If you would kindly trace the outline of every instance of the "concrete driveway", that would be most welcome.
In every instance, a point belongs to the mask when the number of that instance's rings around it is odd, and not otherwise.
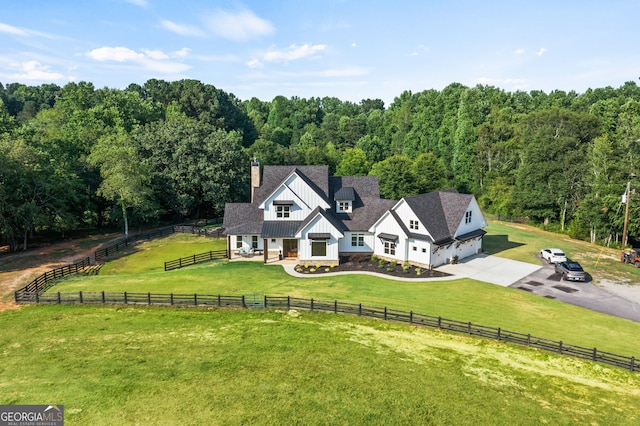
[[[621,296],[604,288],[592,284],[590,279],[586,282],[574,282],[562,281],[560,275],[556,274],[554,264],[548,264],[538,257],[541,265],[536,265],[483,254],[462,260],[459,264],[444,265],[436,269],[451,274],[457,278],[466,277],[503,286],[517,289],[610,315],[628,319],[633,321],[640,322],[640,303]]]
[[[584,282],[576,282],[562,281],[560,275],[555,273],[555,267],[541,260],[542,267],[529,275],[513,283],[510,287],[525,291],[542,296],[610,315],[628,319],[633,321],[640,322],[640,304],[631,300],[622,297],[606,289],[592,284],[591,280]]]
[[[435,269],[454,275],[457,278],[470,278],[507,287],[542,268],[542,266],[498,257],[485,254],[480,254],[475,256],[461,260],[459,263],[443,265]]]

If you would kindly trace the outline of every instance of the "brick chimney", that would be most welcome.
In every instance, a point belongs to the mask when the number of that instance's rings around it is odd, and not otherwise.
[[[253,161],[251,163],[251,202],[253,203],[254,199],[254,195],[255,189],[260,187],[261,183],[260,178],[260,164],[258,160],[254,157]]]

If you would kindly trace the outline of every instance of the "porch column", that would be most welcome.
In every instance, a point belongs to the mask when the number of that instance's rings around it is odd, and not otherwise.
[[[227,259],[231,259],[231,235],[228,235],[227,238]]]
[[[263,249],[264,262],[266,265],[268,258],[268,239],[265,238],[264,240]]]

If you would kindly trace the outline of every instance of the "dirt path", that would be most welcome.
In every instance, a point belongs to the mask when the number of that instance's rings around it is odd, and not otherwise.
[[[40,275],[52,269],[79,261],[84,258],[92,256],[97,249],[110,245],[116,240],[122,237],[120,233],[98,235],[82,239],[71,240],[32,250],[0,256],[0,310],[19,307],[13,303],[13,293]]]

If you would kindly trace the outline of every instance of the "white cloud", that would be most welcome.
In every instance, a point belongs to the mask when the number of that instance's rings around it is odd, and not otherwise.
[[[27,36],[30,34],[26,30],[16,27],[2,23],[0,23],[0,33],[4,33],[21,36]]]
[[[358,46],[357,43],[356,44],[355,42],[351,44],[351,47],[355,47],[354,48]]]
[[[21,81],[27,80],[40,81],[59,81],[65,79],[64,75],[59,73],[50,71],[48,66],[42,64],[36,61],[29,61],[19,64],[20,72],[9,76],[13,79]]]
[[[136,6],[143,7],[148,7],[148,3],[147,0],[126,0],[127,2]]]
[[[263,36],[270,35],[275,31],[273,25],[268,21],[257,16],[251,11],[247,9],[232,12],[219,9],[212,15],[206,18],[207,25],[215,34],[226,39],[234,41],[245,41]]]
[[[514,53],[517,55],[521,55],[525,53],[525,49],[521,48],[517,49]]]
[[[195,27],[178,24],[174,22],[167,20],[160,20],[162,27],[179,35],[188,36],[204,37],[205,33],[201,30]]]
[[[548,51],[547,50],[546,48],[542,48],[536,53],[539,56],[541,56]]]
[[[410,55],[411,56],[419,56],[419,55],[428,53],[430,49],[428,46],[421,44],[417,46],[416,50],[411,52]]]
[[[12,35],[24,37],[29,37],[33,36],[49,38],[54,38],[47,34],[38,31],[16,27],[11,25],[5,24],[0,22],[0,33],[10,34]]]
[[[263,67],[263,63],[259,60],[255,58],[253,58],[246,63],[249,68],[261,68]]]
[[[187,57],[191,50],[191,49],[185,47],[177,51],[172,52],[171,55],[172,57],[176,58],[180,58]]]
[[[317,57],[319,53],[323,52],[327,49],[327,45],[323,44],[314,44],[316,45],[306,44],[299,46],[292,44],[286,49],[273,49],[266,52],[263,56],[263,60],[267,62],[286,62],[312,57]]]
[[[125,47],[102,47],[89,51],[87,54],[90,58],[99,61],[111,61],[122,62],[135,61],[144,58],[144,55]]]
[[[86,55],[92,59],[102,62],[108,61],[125,62],[137,64],[147,70],[170,74],[176,74],[186,71],[191,68],[188,64],[168,60],[173,57],[184,57],[188,55],[189,49],[185,48],[169,55],[160,50],[144,50],[140,53],[128,48],[119,46],[120,47],[103,47],[91,50]]]

